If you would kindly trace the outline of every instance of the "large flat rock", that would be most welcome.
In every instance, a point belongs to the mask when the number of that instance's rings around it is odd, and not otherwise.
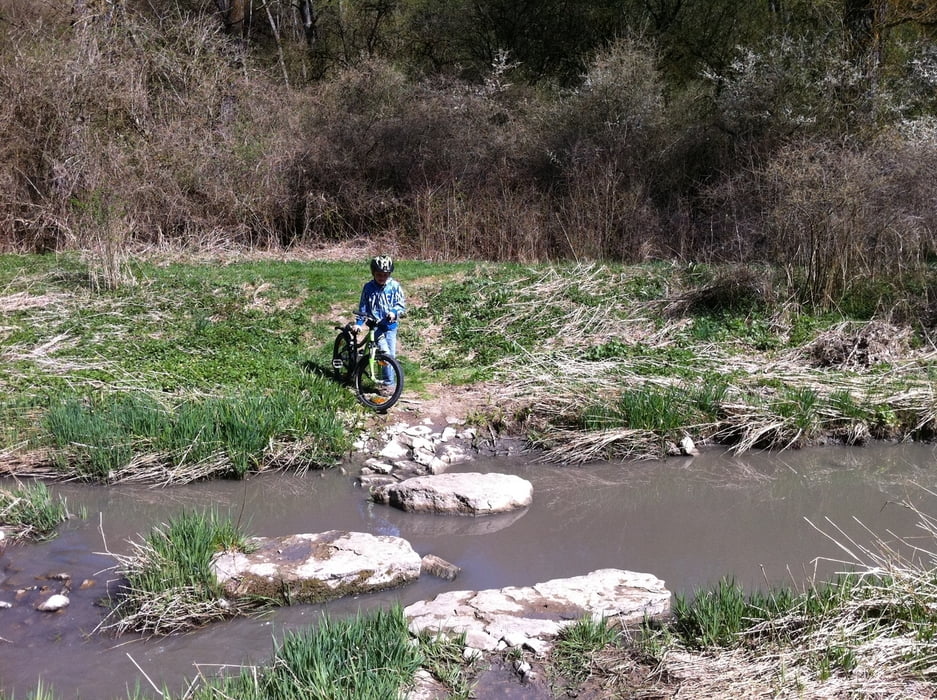
[[[315,534],[298,534],[276,538],[253,537],[248,543],[254,548],[250,553],[227,552],[217,555],[212,562],[213,569],[227,597],[261,596],[285,602],[311,603],[399,586],[419,579],[422,563],[421,558],[403,538],[334,530]]]
[[[531,505],[533,491],[531,483],[517,476],[492,473],[486,474],[470,473],[451,473],[414,477],[401,482],[382,485],[372,489],[371,496],[375,502],[388,504],[406,511],[425,513],[442,513],[477,516],[510,512]]]
[[[528,587],[511,587],[478,591],[457,591],[444,593],[429,601],[417,602],[405,608],[410,630],[415,635],[423,631],[452,636],[465,632],[467,646],[485,651],[492,651],[506,647],[527,647],[538,653],[545,653],[561,630],[566,626],[586,616],[613,621],[623,625],[639,623],[646,618],[660,617],[669,613],[671,595],[662,581],[652,575],[615,569],[601,569],[582,576],[564,579],[554,579]]]

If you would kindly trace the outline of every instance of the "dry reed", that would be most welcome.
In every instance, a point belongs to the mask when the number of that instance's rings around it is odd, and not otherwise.
[[[767,633],[776,643],[742,644],[735,648],[696,654],[673,646],[662,655],[658,672],[680,682],[680,696],[699,698],[738,698],[761,697],[798,698],[933,698],[937,666],[937,642],[935,638],[937,599],[937,585],[933,573],[937,558],[933,545],[937,537],[937,520],[908,503],[902,503],[917,515],[922,536],[931,546],[927,549],[917,540],[875,536],[870,546],[859,543],[831,521],[815,528],[837,545],[846,556],[840,563],[858,582],[839,591],[817,619],[798,607],[785,616],[754,625],[744,632],[746,637],[760,637]],[[847,668],[825,664],[832,656],[848,659]]]

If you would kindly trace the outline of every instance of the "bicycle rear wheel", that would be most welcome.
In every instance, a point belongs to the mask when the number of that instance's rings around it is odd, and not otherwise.
[[[335,339],[333,347],[332,366],[334,372],[337,379],[341,381],[346,382],[351,379],[351,373],[354,362],[354,341],[350,333],[343,330]]]
[[[384,353],[375,354],[373,369],[367,357],[361,359],[354,372],[354,385],[357,398],[364,405],[378,412],[384,412],[394,405],[399,399],[403,391],[404,381],[403,371],[396,359]]]

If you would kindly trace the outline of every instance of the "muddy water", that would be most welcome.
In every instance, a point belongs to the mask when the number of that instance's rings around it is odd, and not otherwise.
[[[62,584],[42,577],[66,571],[72,578],[71,606],[59,614],[34,612],[35,591],[0,615],[0,686],[6,693],[25,698],[40,678],[63,698],[124,698],[128,687],[157,685],[180,693],[187,678],[216,672],[219,667],[264,662],[281,633],[314,623],[321,613],[346,614],[393,602],[407,604],[449,590],[529,585],[552,578],[578,575],[607,566],[657,574],[673,592],[688,593],[730,575],[748,588],[804,581],[817,572],[822,579],[843,568],[844,551],[809,520],[843,543],[853,538],[853,549],[876,539],[920,535],[915,514],[898,504],[909,501],[927,513],[937,513],[937,498],[925,490],[937,488],[936,448],[919,445],[886,445],[857,449],[829,448],[736,457],[711,451],[692,459],[571,467],[553,466],[517,458],[474,462],[461,470],[496,471],[521,475],[534,484],[534,503],[522,513],[480,519],[413,515],[369,503],[351,477],[335,471],[307,476],[267,475],[242,482],[206,483],[181,488],[53,486],[74,513],[83,510],[87,517],[69,521],[51,542],[9,549],[0,562],[0,600],[13,602],[17,589],[46,585],[56,589]],[[237,620],[173,638],[150,640],[92,634],[104,611],[95,605],[114,576],[112,553],[127,553],[129,542],[182,511],[211,505],[239,520],[244,532],[269,536],[342,529],[403,536],[422,554],[434,553],[464,569],[454,583],[428,578],[406,588],[323,605],[288,607],[260,620]]]

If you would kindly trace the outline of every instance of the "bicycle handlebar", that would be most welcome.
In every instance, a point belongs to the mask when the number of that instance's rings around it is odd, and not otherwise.
[[[365,317],[365,324],[369,329],[373,329],[386,320],[386,318],[381,320],[369,315],[370,316]],[[354,323],[349,322],[343,326],[334,326],[335,330],[346,331],[353,333],[357,331]]]

